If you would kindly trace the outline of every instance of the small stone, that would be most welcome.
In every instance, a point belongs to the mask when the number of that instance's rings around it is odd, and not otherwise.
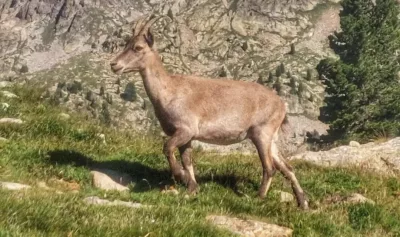
[[[1,118],[0,120],[0,124],[5,123],[19,124],[23,124],[24,123],[21,119],[9,118]]]
[[[255,236],[260,237],[281,237],[292,236],[293,230],[273,224],[252,220],[245,220],[237,218],[224,216],[219,216],[211,215],[206,217],[206,219],[214,224],[223,228],[231,232],[240,236],[247,236],[251,237]]]
[[[117,200],[111,201],[104,199],[102,199],[96,196],[92,196],[84,199],[85,202],[89,204],[96,205],[118,206],[124,206],[133,208],[150,207],[139,203],[128,202],[124,201]]]
[[[0,182],[0,187],[8,190],[15,190],[13,191],[27,189],[31,188],[31,186],[23,184],[7,182]]]
[[[349,146],[354,147],[360,147],[361,146],[359,142],[355,141],[350,141]]]
[[[8,103],[1,103],[0,107],[3,111],[7,111],[10,106]]]
[[[106,144],[105,135],[106,134],[96,134],[97,137],[102,140],[103,144]]]
[[[7,91],[1,91],[1,95],[7,98],[18,98],[18,96],[11,92]]]
[[[0,88],[4,88],[7,87],[12,83],[8,81],[0,81]]]
[[[59,116],[61,119],[65,120],[69,120],[71,116],[68,114],[64,113],[60,113]]]
[[[0,138],[0,142],[4,142],[8,141],[8,139],[1,137]]]
[[[291,194],[287,192],[280,191],[280,202],[282,203],[293,202],[294,200],[294,196]]]
[[[93,176],[93,183],[95,187],[105,190],[109,190],[126,191],[130,189],[126,186],[133,181],[132,180],[132,179],[128,174],[120,173],[116,171],[106,169],[103,169],[99,170],[94,170],[90,172]]]
[[[47,184],[45,182],[41,181],[37,183],[37,185],[38,187],[46,190],[50,190],[51,188],[47,186]]]
[[[348,203],[354,204],[361,203],[365,203],[374,204],[376,203],[372,200],[367,198],[360,194],[356,193],[355,193],[351,195],[345,199],[345,202]]]
[[[166,190],[162,190],[161,193],[164,194],[168,194],[179,195],[179,191],[175,189],[170,189]]]

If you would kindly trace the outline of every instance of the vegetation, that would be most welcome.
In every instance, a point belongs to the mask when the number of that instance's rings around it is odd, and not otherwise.
[[[0,180],[24,183],[34,186],[30,191],[8,191],[0,189],[0,236],[232,236],[229,232],[217,228],[204,220],[207,214],[221,214],[247,218],[253,218],[293,228],[295,236],[400,236],[400,181],[395,178],[382,177],[358,169],[323,168],[304,163],[293,163],[298,177],[310,200],[311,211],[300,211],[294,203],[280,203],[278,190],[291,192],[290,184],[277,173],[267,198],[263,201],[257,198],[261,166],[256,156],[234,155],[215,155],[195,150],[195,163],[201,191],[196,197],[184,198],[185,188],[178,184],[179,195],[160,194],[160,186],[173,184],[166,159],[162,154],[162,142],[159,138],[126,131],[116,131],[73,113],[68,121],[58,116],[63,110],[41,100],[42,90],[28,86],[8,89],[19,95],[19,99],[8,99],[0,97],[0,102],[6,102],[11,106],[6,110],[0,110],[0,117],[18,117],[24,120],[24,125],[0,125],[0,136],[9,140],[0,144]],[[89,172],[94,165],[129,173],[134,179],[130,192],[121,193],[101,191],[92,187]],[[91,206],[83,202],[83,198],[94,195],[111,200],[116,199],[141,203],[152,206],[148,208],[134,209],[126,207],[107,207]],[[335,197],[348,195],[356,191],[374,200],[377,205],[336,203],[328,201]],[[79,192],[73,192],[69,186],[60,184],[60,179],[67,183],[80,185]],[[39,187],[41,181],[46,183],[51,189],[47,190]],[[96,134],[105,134],[106,144]]]
[[[327,95],[325,101],[326,105],[321,110],[321,120],[330,124],[329,136],[333,139],[340,139],[353,138],[366,139],[383,134],[387,136],[400,135],[400,87],[398,74],[400,70],[398,53],[400,49],[399,9],[395,0],[376,0],[376,5],[373,1],[357,0],[343,0],[341,4],[343,8],[340,15],[342,31],[329,38],[331,46],[338,56],[340,60],[330,59],[325,59],[320,62],[317,68],[320,78],[326,86]]]

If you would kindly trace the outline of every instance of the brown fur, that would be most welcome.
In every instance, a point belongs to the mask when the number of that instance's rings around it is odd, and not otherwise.
[[[303,191],[289,165],[279,157],[279,153],[275,144],[277,137],[278,131],[282,124],[287,122],[284,103],[277,94],[270,89],[256,83],[223,79],[212,79],[189,75],[171,75],[165,71],[159,56],[153,45],[153,37],[149,29],[154,20],[150,22],[140,22],[136,25],[133,36],[122,53],[111,62],[111,67],[114,72],[119,74],[134,71],[139,71],[142,77],[146,92],[154,107],[156,115],[164,131],[171,138],[164,144],[164,152],[167,157],[174,177],[185,182],[188,186],[189,192],[196,192],[198,188],[194,175],[191,159],[191,141],[195,140],[216,144],[232,144],[248,139],[252,140],[258,151],[263,168],[263,177],[259,193],[260,197],[264,197],[268,191],[274,172],[274,167],[281,171],[292,183],[293,189],[297,199],[298,205],[304,208],[308,207]],[[177,163],[174,154],[178,147],[181,154],[183,168]]]

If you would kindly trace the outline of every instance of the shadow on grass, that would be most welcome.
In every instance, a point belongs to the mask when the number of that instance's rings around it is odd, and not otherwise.
[[[170,185],[174,184],[170,170],[156,169],[135,161],[118,160],[100,161],[96,161],[91,158],[84,155],[82,153],[70,150],[55,150],[49,152],[49,163],[56,165],[71,165],[77,167],[84,167],[92,170],[101,169],[112,170],[129,174],[134,182],[136,183],[132,191],[137,192],[143,192],[152,189],[160,188],[165,185]],[[197,180],[199,184],[204,183],[213,182],[232,190],[239,196],[244,195],[239,191],[238,184],[240,182],[247,182],[254,186],[259,186],[249,179],[231,174],[208,174],[204,175],[198,175]],[[113,180],[118,183],[120,180]]]

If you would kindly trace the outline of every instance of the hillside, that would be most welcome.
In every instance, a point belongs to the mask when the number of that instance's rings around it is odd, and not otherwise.
[[[285,100],[293,127],[293,137],[291,142],[296,146],[302,144],[306,131],[324,133],[327,126],[316,120],[323,98],[323,87],[317,79],[315,68],[320,59],[332,54],[327,45],[327,36],[339,27],[339,7],[336,1],[314,0],[290,1],[233,1],[209,0],[187,1],[52,1],[2,1],[0,16],[0,76],[1,86],[18,83],[46,84],[49,90],[47,94],[55,103],[64,105],[70,110],[86,114],[88,118],[95,118],[119,128],[132,128],[138,131],[158,130],[158,123],[154,118],[150,102],[145,94],[139,75],[131,74],[117,77],[109,71],[108,62],[121,48],[131,31],[132,23],[141,16],[151,13],[161,14],[170,16],[172,20],[164,19],[157,23],[153,30],[156,38],[156,44],[166,67],[172,73],[193,74],[214,77],[226,77],[243,80],[256,81],[270,87],[274,87]]]

